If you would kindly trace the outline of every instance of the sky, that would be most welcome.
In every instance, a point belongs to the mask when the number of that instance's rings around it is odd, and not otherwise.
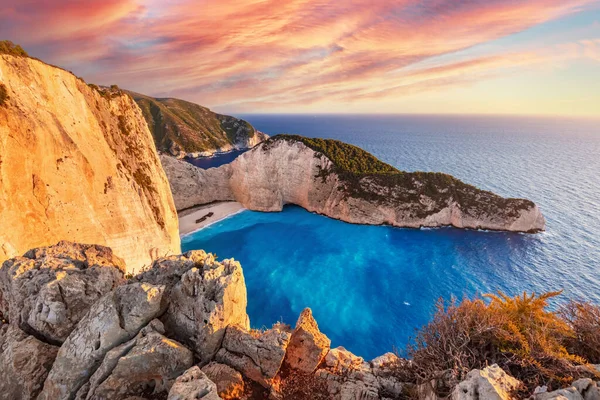
[[[600,117],[600,0],[172,0],[1,0],[0,5],[0,37],[22,45],[33,56],[65,68],[92,83],[118,86],[156,97],[177,97],[227,113],[400,113],[451,114],[514,114]]]

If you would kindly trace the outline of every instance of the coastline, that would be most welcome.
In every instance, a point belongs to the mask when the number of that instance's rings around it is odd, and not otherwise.
[[[245,210],[241,203],[230,201],[226,201],[200,206],[180,212],[178,216],[179,220],[179,231],[180,237],[185,237],[206,227],[214,223]]]

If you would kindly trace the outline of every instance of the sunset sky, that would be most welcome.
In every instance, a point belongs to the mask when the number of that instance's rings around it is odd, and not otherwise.
[[[337,0],[171,0],[1,0],[0,5],[0,37],[20,44],[32,55],[72,71],[90,82],[107,85],[113,84],[156,97],[176,97],[193,101],[221,112],[350,113],[441,113],[534,114],[600,116],[600,0]]]

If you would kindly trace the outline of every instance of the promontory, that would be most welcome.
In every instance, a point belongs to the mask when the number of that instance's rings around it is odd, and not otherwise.
[[[162,154],[161,160],[172,189],[176,208],[180,210],[217,201],[238,201],[248,209],[267,212],[281,211],[285,204],[294,204],[316,213],[351,223],[379,225],[383,224],[410,228],[451,226],[464,228],[535,233],[545,229],[545,220],[537,205],[526,199],[505,198],[467,184],[447,174],[426,172],[403,172],[381,161],[358,147],[334,140],[314,139],[293,135],[279,135],[269,139],[240,156],[230,164],[215,168],[204,170]]]

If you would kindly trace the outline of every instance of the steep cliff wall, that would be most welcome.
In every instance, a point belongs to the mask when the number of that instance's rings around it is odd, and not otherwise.
[[[461,228],[500,230],[526,232],[536,232],[544,229],[545,221],[539,209],[533,202],[522,199],[506,199],[466,184],[448,175],[436,173],[405,173],[379,161],[369,154],[353,146],[331,141],[322,142],[324,152],[316,150],[312,143],[304,138],[277,136],[238,157],[234,162],[216,169],[201,170],[174,159],[162,159],[179,209],[218,200],[235,199],[249,209],[261,211],[280,211],[285,204],[296,204],[310,211],[348,222],[363,224],[387,224],[400,227],[436,227],[449,225]],[[329,151],[337,164],[325,155]]]
[[[177,217],[166,177],[161,167],[150,132],[139,108],[129,96],[118,92],[101,94],[70,73],[31,58],[0,55],[0,83],[5,89],[8,97],[0,107],[0,262],[20,254],[33,247],[53,244],[64,239],[111,246],[117,255],[126,261],[128,270],[134,270],[151,263],[151,258],[180,250]]]
[[[239,149],[251,148],[269,137],[265,134],[258,131],[248,122],[234,117],[215,113],[205,107],[179,99],[169,98],[159,99],[133,92],[129,92],[139,105],[154,137],[157,148],[174,156],[182,157],[186,155],[195,156],[208,156],[216,152],[224,152]]]

